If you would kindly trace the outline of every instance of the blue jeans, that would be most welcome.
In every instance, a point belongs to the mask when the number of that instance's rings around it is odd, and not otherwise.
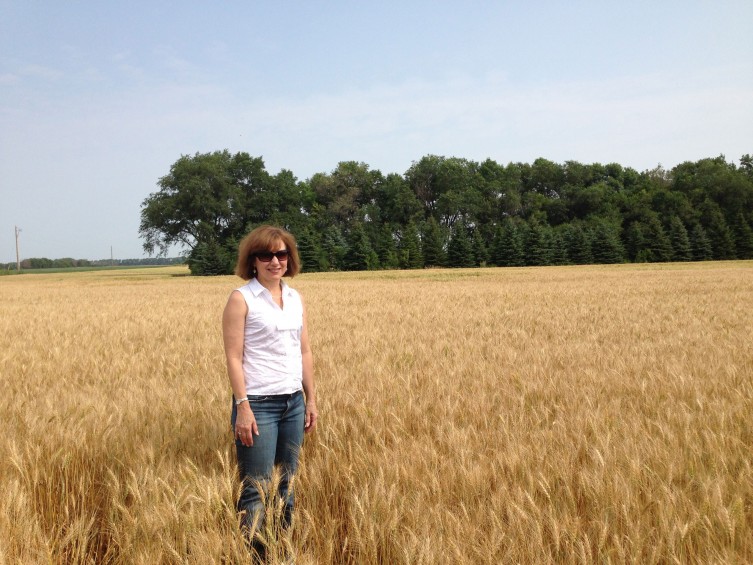
[[[297,469],[300,449],[303,441],[304,429],[305,406],[302,391],[296,393],[281,395],[247,395],[257,424],[259,435],[253,438],[254,442],[252,446],[246,447],[236,438],[235,443],[242,490],[238,503],[239,512],[246,511],[241,526],[251,527],[257,512],[264,518],[264,509],[256,481],[264,488],[271,477],[274,466],[280,466],[281,478],[277,495],[285,501],[283,520],[283,526],[290,526],[294,502],[289,487],[290,480]],[[231,422],[234,430],[237,410],[233,403]]]

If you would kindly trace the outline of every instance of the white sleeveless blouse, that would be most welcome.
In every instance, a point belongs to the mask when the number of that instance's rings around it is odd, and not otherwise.
[[[269,395],[294,393],[302,388],[302,370],[301,337],[303,322],[303,308],[300,295],[283,281],[281,282],[283,301],[283,308],[279,307],[274,301],[270,292],[254,278],[246,285],[237,289],[243,296],[249,309],[245,321],[244,338],[243,367],[246,391],[250,395]]]

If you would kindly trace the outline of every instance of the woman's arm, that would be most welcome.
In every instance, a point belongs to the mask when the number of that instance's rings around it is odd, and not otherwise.
[[[223,338],[229,379],[235,400],[247,397],[245,387],[245,381],[242,368],[243,356],[245,321],[248,309],[245,301],[240,292],[234,291],[229,298],[223,313]],[[259,434],[255,418],[248,402],[244,402],[237,406],[237,414],[235,428],[235,434],[245,446],[253,446],[253,436]]]
[[[313,430],[316,425],[318,417],[318,413],[316,405],[316,397],[314,381],[314,372],[313,355],[311,350],[307,328],[307,318],[305,306],[303,308],[303,324],[301,336],[302,372],[302,383],[306,401],[305,417],[304,428],[307,433]]]

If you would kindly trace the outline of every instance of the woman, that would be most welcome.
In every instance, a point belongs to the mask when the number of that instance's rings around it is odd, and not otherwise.
[[[278,494],[285,502],[282,526],[289,526],[293,508],[293,496],[289,489],[290,481],[296,470],[304,433],[315,429],[318,415],[316,405],[313,375],[313,359],[308,337],[305,311],[300,295],[283,281],[283,277],[292,277],[299,272],[300,264],[294,237],[284,229],[261,225],[241,240],[235,274],[249,282],[231,293],[223,314],[223,334],[228,374],[234,397],[231,420],[234,430],[238,464],[242,487],[238,508],[243,514],[242,527],[250,529],[258,516],[260,525],[264,517],[264,508],[258,486],[264,487],[276,465],[280,465],[281,475]],[[260,554],[264,548],[252,542]]]

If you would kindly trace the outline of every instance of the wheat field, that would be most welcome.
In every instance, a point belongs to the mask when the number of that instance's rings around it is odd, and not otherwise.
[[[320,419],[316,432],[307,436],[295,485],[297,509],[293,529],[285,534],[274,531],[275,520],[264,533],[273,564],[293,553],[297,564],[693,563],[749,563],[753,555],[753,262],[309,274],[290,281],[305,297],[315,361]],[[230,397],[222,350],[220,317],[227,295],[242,282],[234,277],[192,278],[180,267],[0,277],[0,367],[4,392],[0,397],[0,563],[73,563],[248,563],[234,506],[238,489],[229,421]]]

